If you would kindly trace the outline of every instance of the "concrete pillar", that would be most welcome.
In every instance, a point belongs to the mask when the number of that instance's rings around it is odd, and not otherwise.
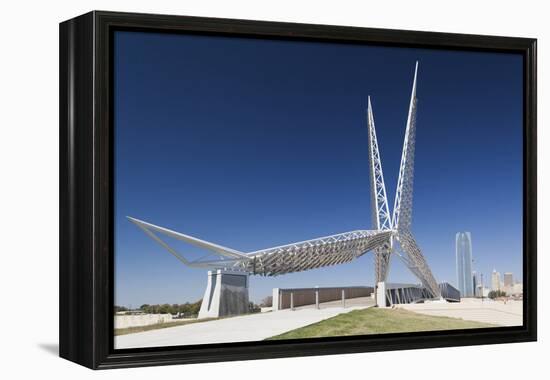
[[[290,309],[293,310],[294,310],[294,294],[292,291],[290,294]]]
[[[319,292],[318,285],[315,289],[315,299],[316,309],[319,309]]]
[[[216,276],[215,271],[208,271],[207,274],[207,284],[202,301],[198,317],[200,318],[204,317],[208,313],[210,304],[212,298],[213,286],[212,282],[216,280]]]
[[[272,295],[272,311],[279,311],[281,307],[280,302],[280,289],[278,288],[273,288]]]
[[[377,285],[376,294],[376,298],[377,306],[383,308],[383,307],[387,307],[386,294],[386,289],[385,282],[379,282]]]
[[[199,313],[199,318],[215,318],[225,316],[245,314],[249,312],[249,278],[248,273],[223,270],[208,271],[208,281]]]
[[[345,291],[346,290],[342,289],[342,307],[345,308]]]

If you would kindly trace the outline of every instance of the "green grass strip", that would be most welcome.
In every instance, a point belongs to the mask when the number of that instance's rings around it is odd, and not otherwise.
[[[461,329],[493,327],[499,326],[455,318],[425,315],[401,309],[383,309],[372,307],[367,309],[357,310],[341,314],[331,318],[266,339],[269,340],[323,337],[393,333]]]

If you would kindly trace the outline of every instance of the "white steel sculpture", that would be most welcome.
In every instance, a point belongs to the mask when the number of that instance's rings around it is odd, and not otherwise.
[[[395,253],[421,282],[423,286],[433,298],[441,298],[440,289],[426,261],[411,232],[414,168],[414,163],[417,101],[416,90],[418,62],[415,67],[414,76],[394,205],[393,214],[390,214],[370,97],[368,99],[367,117],[371,191],[372,224],[373,230],[358,230],[251,252],[242,252],[148,223],[134,218],[127,217],[134,223],[184,264],[190,267],[229,271],[236,273],[270,276],[302,271],[350,262],[370,251],[374,251],[376,285],[387,280],[391,255]],[[196,260],[188,260],[158,235],[167,236],[208,250],[213,257],[207,260],[203,258]],[[211,287],[209,282],[207,293]]]

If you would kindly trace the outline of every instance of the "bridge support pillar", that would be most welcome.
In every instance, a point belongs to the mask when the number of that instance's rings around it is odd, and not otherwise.
[[[387,301],[386,292],[386,286],[385,282],[379,282],[377,283],[376,292],[376,305],[379,307],[386,307],[390,306]]]
[[[207,284],[201,305],[198,318],[215,318],[224,316],[239,315],[249,313],[249,276],[247,273],[223,270],[216,270],[208,271],[208,277]]]

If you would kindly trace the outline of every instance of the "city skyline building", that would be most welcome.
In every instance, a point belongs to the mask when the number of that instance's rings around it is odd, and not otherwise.
[[[505,272],[503,276],[503,280],[505,288],[507,286],[512,286],[514,282],[513,281],[513,273],[509,272]]]
[[[491,288],[491,289],[496,291],[501,289],[500,276],[500,272],[497,272],[496,269],[493,269],[491,280],[492,287]]]
[[[470,232],[458,232],[456,235],[456,259],[457,281],[458,288],[460,291],[462,297],[474,297],[474,291],[472,265],[472,251],[471,236]]]
[[[479,283],[479,277],[476,271],[474,270],[472,273],[473,294],[474,297],[477,296],[477,291]]]
[[[511,290],[511,294],[516,295],[522,295],[523,293],[523,283],[517,282],[519,283],[514,283]]]
[[[503,276],[503,290],[508,294],[512,294],[513,292],[513,287],[514,283],[513,278],[513,273],[509,272],[505,272]]]

